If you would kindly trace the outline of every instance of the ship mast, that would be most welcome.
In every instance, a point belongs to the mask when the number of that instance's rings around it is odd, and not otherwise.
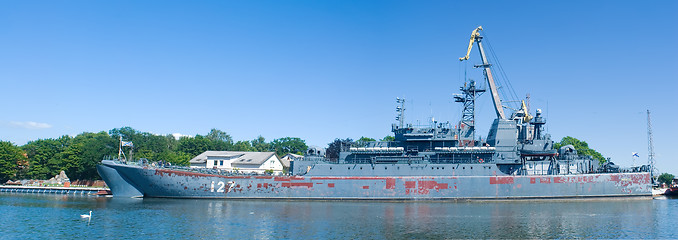
[[[472,32],[466,56],[459,58],[460,62],[468,59],[473,43],[477,43],[481,58],[483,64],[474,66],[475,67],[483,67],[484,71],[483,72],[488,83],[492,97],[494,106],[496,112],[497,118],[502,119],[506,119],[496,85],[490,68],[491,64],[488,63],[482,43],[482,36],[480,35],[480,31],[483,30],[481,25]]]
[[[455,102],[463,103],[464,107],[462,113],[462,119],[460,122],[458,132],[459,130],[458,138],[459,142],[458,146],[474,146],[475,134],[475,101],[478,96],[486,90],[477,88],[476,89],[475,81],[471,79],[468,85],[466,83],[460,89],[463,94],[454,94]]]

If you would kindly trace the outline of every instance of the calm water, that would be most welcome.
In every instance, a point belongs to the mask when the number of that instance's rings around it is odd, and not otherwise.
[[[0,193],[0,239],[74,239],[78,238],[103,239],[310,239],[428,239],[465,238],[678,238],[673,230],[677,224],[678,199],[631,200],[483,202],[443,203],[339,202],[317,202],[295,201],[289,202],[168,199],[126,199],[80,196]],[[86,214],[91,209],[94,213],[91,221],[81,219],[79,214]]]

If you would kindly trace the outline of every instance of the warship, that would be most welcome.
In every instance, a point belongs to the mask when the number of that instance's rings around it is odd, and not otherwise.
[[[292,162],[288,173],[283,175],[259,175],[175,167],[158,166],[104,159],[97,167],[99,173],[116,197],[212,198],[239,199],[374,200],[473,200],[626,197],[651,197],[651,177],[648,171],[624,171],[609,163],[603,164],[589,156],[580,155],[572,145],[554,148],[554,142],[545,131],[545,118],[538,109],[532,117],[525,104],[506,115],[492,73],[492,66],[488,61],[483,45],[482,26],[472,32],[466,56],[459,59],[467,61],[473,46],[477,45],[482,64],[475,67],[482,68],[496,116],[484,141],[475,137],[475,101],[485,90],[469,80],[461,89],[461,93],[454,96],[455,101],[463,104],[462,118],[454,128],[449,122],[434,122],[425,128],[404,123],[405,99],[397,99],[397,123],[392,124],[393,140],[341,145],[338,156],[332,157],[317,149],[309,149],[303,158]]]

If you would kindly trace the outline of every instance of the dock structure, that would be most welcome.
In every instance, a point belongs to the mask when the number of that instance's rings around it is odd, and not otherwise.
[[[32,186],[16,186],[0,185],[0,192],[15,193],[36,193],[55,194],[78,195],[94,195],[102,191],[108,191],[108,188],[90,187],[54,187]]]

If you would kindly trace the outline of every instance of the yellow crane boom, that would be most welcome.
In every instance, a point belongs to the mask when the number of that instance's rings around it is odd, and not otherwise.
[[[480,35],[479,31],[482,30],[482,26],[479,26],[473,31],[472,32],[469,43],[467,53],[464,57],[460,57],[459,60],[462,61],[467,60],[469,59],[469,55],[472,49],[472,47],[474,43],[477,36],[481,36]]]

